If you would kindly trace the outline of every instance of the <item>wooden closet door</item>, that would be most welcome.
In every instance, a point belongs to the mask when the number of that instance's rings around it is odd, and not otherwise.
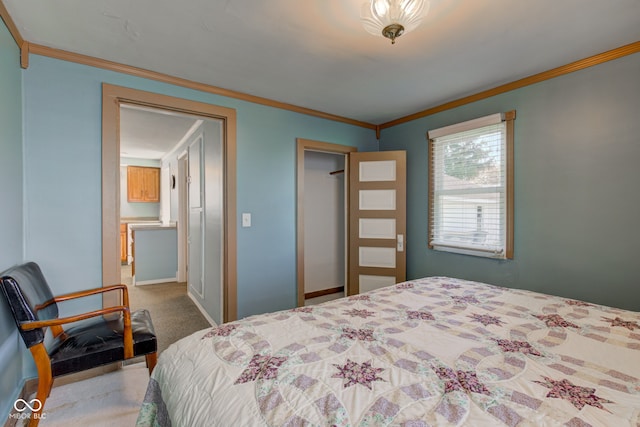
[[[349,175],[349,234],[349,273],[350,277],[348,295],[352,295],[401,282],[406,280],[406,253],[405,249],[406,223],[406,151],[387,151],[385,152],[359,152],[350,154]]]

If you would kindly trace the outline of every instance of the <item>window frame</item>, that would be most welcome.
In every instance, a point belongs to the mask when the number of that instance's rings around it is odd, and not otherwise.
[[[486,121],[491,120],[493,115],[455,124],[427,132],[428,150],[428,238],[427,245],[429,249],[496,259],[514,259],[514,123],[516,116],[516,111],[512,110],[501,114],[500,120],[505,123],[505,158],[506,162],[505,181],[505,196],[504,229],[505,235],[504,250],[500,255],[462,246],[441,246],[432,244],[435,228],[434,224],[435,218],[435,173],[433,147],[435,135],[443,136],[483,127],[487,125]]]

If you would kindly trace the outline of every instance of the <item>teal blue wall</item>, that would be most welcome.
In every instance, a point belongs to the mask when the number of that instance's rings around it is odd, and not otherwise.
[[[20,52],[2,20],[0,20],[0,193],[2,197],[2,209],[0,209],[0,272],[13,265],[23,261],[23,235],[22,208],[23,204],[22,139],[22,78],[19,64]],[[2,415],[8,413],[22,384],[22,352],[25,347],[18,333],[9,308],[4,298],[0,296],[0,422],[7,420]]]
[[[407,266],[409,278],[437,275],[444,275],[482,281],[498,285],[535,290],[640,311],[640,263],[638,259],[640,200],[638,187],[640,180],[640,53],[590,68],[384,130],[380,142],[380,150],[407,149],[408,166]],[[428,130],[493,113],[516,109],[518,114],[515,123],[515,256],[513,260],[501,261],[427,250],[427,144],[425,135]]]
[[[172,278],[174,282],[177,270],[177,236],[175,227],[159,228],[155,227],[150,229],[139,228],[135,230],[135,248],[136,252],[135,265],[135,273],[136,285],[138,282],[153,281]]]
[[[304,115],[73,63],[32,55],[28,69],[23,72],[24,92],[25,209],[27,233],[25,237],[26,257],[40,263],[56,293],[78,290],[101,284],[101,86],[104,82],[237,109],[237,212],[252,212],[253,224],[251,228],[238,228],[238,315],[242,317],[258,313],[294,307],[296,303],[295,218],[295,177],[296,137],[356,146],[362,151],[378,150],[378,145],[372,130]]]

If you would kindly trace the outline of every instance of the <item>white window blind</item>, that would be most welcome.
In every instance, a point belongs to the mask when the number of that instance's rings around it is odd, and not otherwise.
[[[431,131],[428,135],[430,141],[431,193],[429,246],[435,249],[488,257],[506,258],[507,229],[506,225],[507,205],[507,128],[501,114],[497,114]]]

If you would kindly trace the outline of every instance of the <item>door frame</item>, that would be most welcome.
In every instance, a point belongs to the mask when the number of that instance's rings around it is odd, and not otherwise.
[[[187,209],[188,197],[187,192],[188,190],[187,185],[188,151],[185,150],[178,155],[177,160],[178,165],[177,178],[178,198],[178,222],[177,226],[178,254],[178,273],[177,280],[180,282],[187,282],[187,271],[188,249],[187,240],[188,218]]]
[[[200,132],[194,134],[196,137],[190,140],[185,148],[187,152],[187,176],[190,178],[187,184],[186,203],[185,209],[187,213],[186,225],[187,247],[186,257],[188,269],[187,274],[187,288],[189,294],[195,293],[198,298],[205,301],[205,257],[206,233],[205,220],[206,210],[204,206],[204,194],[206,189],[204,133],[201,129]],[[192,242],[195,236],[191,229],[195,222],[198,222],[197,244]],[[197,256],[199,252],[199,260],[198,271],[195,270],[196,265],[191,258],[192,255]],[[198,192],[197,199],[192,192],[192,187],[196,182]],[[194,207],[198,215],[198,220],[191,221]],[[189,280],[197,277],[198,287],[196,287],[193,280]],[[198,305],[201,306],[203,302],[198,301]],[[197,165],[197,171],[193,169]],[[191,205],[197,202],[197,206]]]
[[[296,261],[297,271],[297,307],[304,306],[305,299],[304,294],[305,287],[304,278],[304,201],[305,151],[312,151],[336,154],[341,154],[345,156],[345,174],[348,167],[349,159],[349,153],[358,151],[357,147],[340,145],[326,142],[297,138],[297,177],[296,181],[297,191],[297,207],[296,214],[297,224],[296,249],[297,257]],[[345,208],[348,218],[349,206],[349,188],[348,179],[345,179]],[[349,237],[348,222],[345,218],[345,228],[346,248],[349,247]],[[348,288],[349,275],[346,273],[345,294]],[[348,251],[345,250],[345,254],[348,258]],[[349,265],[347,258],[345,266]]]
[[[155,108],[221,120],[224,128],[223,142],[224,184],[223,265],[223,321],[227,322],[237,319],[237,279],[236,204],[236,111],[229,108],[103,83],[102,88],[102,278],[103,286],[121,283],[121,273],[119,253],[120,195],[120,105],[124,103]],[[117,293],[103,293],[103,306],[120,305],[121,296]]]

